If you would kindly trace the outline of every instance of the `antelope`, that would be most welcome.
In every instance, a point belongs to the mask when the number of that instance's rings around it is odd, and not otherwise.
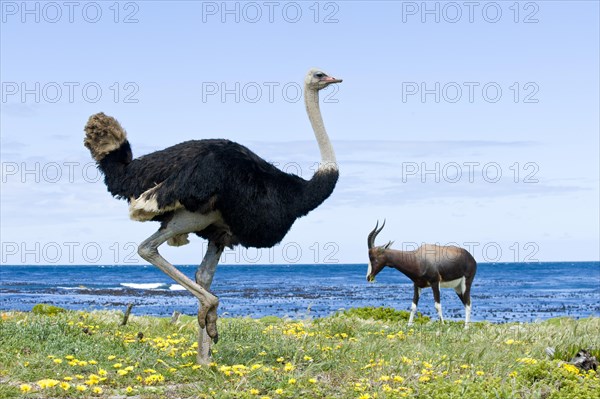
[[[477,265],[475,259],[467,250],[454,246],[442,246],[430,244],[424,244],[412,251],[405,251],[390,249],[393,242],[389,242],[383,246],[375,246],[374,241],[385,225],[385,221],[378,230],[378,221],[375,228],[369,233],[368,238],[369,264],[366,278],[368,282],[373,282],[377,274],[386,266],[397,269],[413,281],[414,285],[414,293],[408,325],[412,325],[422,288],[432,287],[435,307],[441,323],[443,323],[442,307],[440,301],[440,288],[453,288],[465,307],[465,329],[470,321],[471,305],[470,291],[476,272]]]

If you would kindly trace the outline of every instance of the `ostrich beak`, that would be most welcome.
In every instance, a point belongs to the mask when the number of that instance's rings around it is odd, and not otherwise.
[[[327,76],[321,79],[322,82],[331,83],[340,83],[344,80],[340,79],[337,79],[333,77]]]

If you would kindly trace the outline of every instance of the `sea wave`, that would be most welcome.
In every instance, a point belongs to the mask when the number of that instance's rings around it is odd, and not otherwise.
[[[133,289],[148,290],[165,290],[170,289],[170,284],[160,283],[122,283],[119,285],[129,288]]]

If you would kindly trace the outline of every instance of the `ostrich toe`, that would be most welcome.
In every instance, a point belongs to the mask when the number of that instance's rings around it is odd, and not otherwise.
[[[217,313],[218,301],[213,304],[209,305],[202,304],[198,311],[198,323],[200,328],[202,329],[206,328],[207,334],[212,338],[215,343],[218,341],[217,320],[218,318]]]
[[[214,343],[218,342],[217,319],[217,308],[215,307],[209,310],[206,317],[206,323],[207,321],[206,328],[207,334],[212,338]]]

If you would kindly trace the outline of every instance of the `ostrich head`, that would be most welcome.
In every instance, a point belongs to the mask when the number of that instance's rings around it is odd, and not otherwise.
[[[311,68],[308,72],[305,78],[305,84],[307,88],[314,90],[320,90],[334,83],[341,83],[343,79],[337,79],[330,76],[323,71],[317,68]]]

